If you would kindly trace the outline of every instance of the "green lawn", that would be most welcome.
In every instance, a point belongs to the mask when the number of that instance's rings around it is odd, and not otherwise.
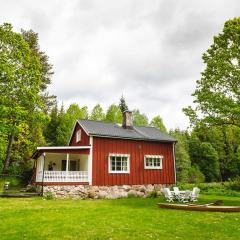
[[[240,233],[240,213],[222,213],[196,212],[175,210],[161,209],[156,206],[156,202],[163,201],[162,198],[152,199],[131,198],[114,200],[44,200],[41,198],[33,198],[29,199],[0,199],[0,239],[68,239],[193,239],[239,239]],[[209,196],[202,196],[200,202],[210,202],[217,199],[222,199],[226,205],[240,205],[240,199],[236,197]]]

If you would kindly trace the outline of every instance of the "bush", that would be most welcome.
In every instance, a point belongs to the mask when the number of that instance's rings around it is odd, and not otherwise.
[[[230,182],[218,183],[217,182],[211,183],[207,183],[189,184],[178,184],[179,188],[184,190],[187,189],[192,190],[193,187],[197,187],[201,190],[200,194],[202,193],[207,195],[234,196],[239,196],[240,198],[240,194],[239,190],[237,191],[238,186],[237,183],[237,182],[232,181],[234,182]]]
[[[191,183],[200,183],[205,181],[205,177],[203,173],[200,170],[198,166],[195,165],[193,166],[189,169],[188,176],[188,182]]]
[[[20,178],[19,177],[5,176],[1,176],[0,179],[0,192],[3,191],[4,186],[5,182],[9,182],[10,183],[9,186],[9,190],[15,189],[13,190],[19,189],[23,187],[22,184],[22,182]]]
[[[149,192],[148,195],[149,198],[157,198],[159,196],[158,192],[154,190],[154,191]]]
[[[137,198],[137,195],[133,193],[129,192],[127,196],[129,198]]]
[[[54,197],[52,193],[53,192],[48,191],[44,196],[44,197],[46,200],[50,200],[54,199]]]
[[[240,191],[240,177],[238,176],[235,180],[231,180],[228,182],[224,183],[225,188],[228,189],[238,191]]]

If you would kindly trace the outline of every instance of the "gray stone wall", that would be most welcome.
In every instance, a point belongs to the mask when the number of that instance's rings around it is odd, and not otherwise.
[[[44,186],[44,195],[51,192],[54,198],[69,198],[84,199],[88,198],[97,199],[101,199],[105,198],[108,199],[112,199],[128,197],[145,197],[149,196],[152,192],[156,192],[160,195],[164,186],[160,184],[148,185],[132,185],[110,186],[94,186],[82,185],[60,186]]]

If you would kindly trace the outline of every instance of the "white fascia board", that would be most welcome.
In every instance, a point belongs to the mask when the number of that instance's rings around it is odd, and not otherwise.
[[[92,147],[90,146],[55,146],[51,147],[52,146],[48,147],[37,147],[37,150],[67,150],[82,149],[89,149]]]

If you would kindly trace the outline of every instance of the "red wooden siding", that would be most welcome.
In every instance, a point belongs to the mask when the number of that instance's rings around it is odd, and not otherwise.
[[[105,138],[93,137],[93,164],[92,185],[120,185],[127,184],[125,185],[146,184],[171,184],[175,182],[174,162],[173,153],[173,144],[171,143],[151,142],[132,140],[115,139]],[[109,153],[115,153],[130,154],[130,173],[108,173],[108,159]],[[163,155],[163,169],[159,169],[149,170],[144,169],[144,155]]]
[[[90,145],[89,140],[89,136],[87,134],[78,123],[77,123],[73,132],[73,134],[69,144],[69,146],[88,146]],[[80,142],[76,142],[76,132],[81,129],[81,140]]]

